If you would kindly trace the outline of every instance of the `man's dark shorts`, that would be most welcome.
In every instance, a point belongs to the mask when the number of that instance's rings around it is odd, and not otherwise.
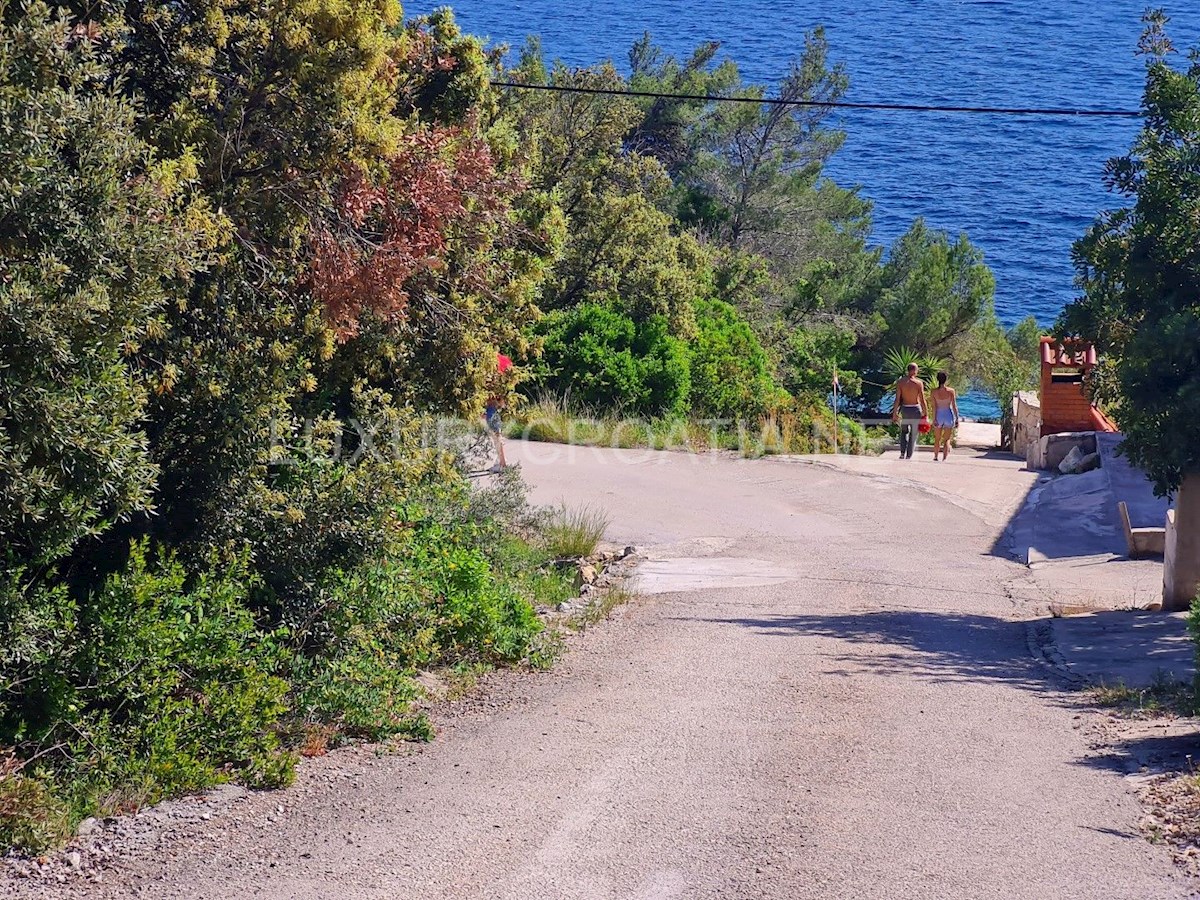
[[[502,429],[502,422],[499,407],[488,405],[485,412],[485,421],[487,426],[490,431],[496,434],[500,434]]]

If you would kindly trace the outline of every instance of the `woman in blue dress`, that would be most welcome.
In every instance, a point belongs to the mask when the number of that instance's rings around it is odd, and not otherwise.
[[[947,386],[948,374],[944,371],[939,371],[936,376],[938,385],[931,393],[934,409],[934,461],[939,461],[939,449],[942,453],[941,460],[945,460],[948,456],[953,433],[960,419],[956,391]]]

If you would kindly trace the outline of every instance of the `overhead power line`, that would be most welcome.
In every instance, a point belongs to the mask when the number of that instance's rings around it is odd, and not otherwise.
[[[492,85],[499,88],[581,94],[685,101],[726,102],[837,109],[894,111],[932,113],[954,113],[1029,116],[1112,118],[1140,118],[1142,113],[1137,111],[1096,109],[1000,107],[837,101],[801,100],[696,94],[673,94],[660,92],[567,86],[530,84],[493,80]]]

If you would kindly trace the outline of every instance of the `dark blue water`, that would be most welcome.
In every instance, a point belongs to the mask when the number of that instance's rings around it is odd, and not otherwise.
[[[647,29],[667,51],[684,56],[701,41],[719,40],[748,80],[773,85],[802,46],[805,30],[824,24],[834,57],[849,67],[851,100],[936,104],[1137,109],[1144,81],[1144,63],[1134,56],[1146,0],[793,0],[729,0],[719,3],[684,0],[606,0],[600,3],[563,0],[461,0],[453,4],[463,29],[518,48],[528,33],[540,34],[546,56],[582,66],[610,57],[624,70],[628,47]],[[1139,127],[1138,120],[1063,119],[863,111],[841,114],[837,124],[847,132],[847,141],[827,172],[842,185],[857,184],[874,203],[875,241],[889,244],[918,216],[949,232],[965,231],[982,250],[997,277],[996,308],[1007,325],[1032,314],[1047,327],[1074,294],[1070,247],[1100,211],[1119,202],[1104,191],[1100,177],[1106,160],[1127,150]],[[1176,46],[1185,49],[1200,43],[1200,0],[1166,2]],[[442,4],[426,1],[405,6],[407,15],[420,14]]]

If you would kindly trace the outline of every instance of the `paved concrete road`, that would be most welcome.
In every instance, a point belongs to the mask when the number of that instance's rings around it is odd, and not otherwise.
[[[496,711],[466,716],[415,756],[376,759],[350,755],[357,778],[313,778],[345,762],[320,761],[291,793],[259,796],[196,836],[131,864],[92,895],[227,898],[871,898],[1093,898],[1143,900],[1189,896],[1191,884],[1175,874],[1166,853],[1136,836],[1139,807],[1107,757],[1089,751],[1076,710],[1029,655],[1023,609],[1009,586],[1025,570],[992,552],[1003,523],[912,479],[918,465],[936,471],[930,459],[880,461],[869,477],[823,466],[529,445],[512,448],[541,502],[597,503],[611,514],[610,537],[646,548],[649,593],[590,634],[554,674],[507,679]],[[946,479],[977,462],[965,453],[944,464]],[[1010,494],[1019,499],[1028,485],[1015,481]]]

